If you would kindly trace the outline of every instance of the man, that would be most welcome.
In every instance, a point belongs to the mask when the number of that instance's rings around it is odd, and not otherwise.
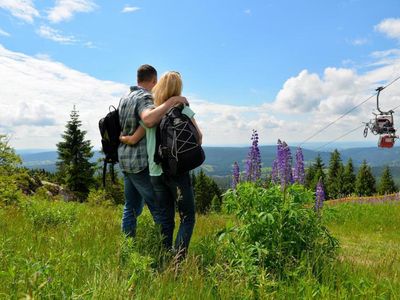
[[[148,162],[146,146],[146,141],[143,128],[138,125],[140,120],[148,127],[152,127],[158,124],[162,118],[170,108],[180,103],[187,103],[186,98],[182,97],[173,97],[169,99],[162,105],[155,108],[153,102],[151,90],[157,82],[157,72],[154,67],[147,65],[141,65],[137,71],[137,86],[131,87],[129,95],[122,99],[119,108],[119,115],[122,135],[132,135],[134,132],[138,137],[138,142],[134,145],[129,145],[121,143],[118,149],[119,164],[124,176],[124,185],[125,203],[123,211],[122,224],[122,231],[128,236],[134,237],[136,230],[137,218],[141,213],[146,202],[156,224],[159,223],[158,212],[155,203],[155,195],[150,180],[148,168]]]

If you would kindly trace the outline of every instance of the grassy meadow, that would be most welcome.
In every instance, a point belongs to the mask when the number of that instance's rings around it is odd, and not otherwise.
[[[333,206],[325,206],[322,215],[323,222],[341,244],[336,259],[316,274],[308,266],[313,263],[305,260],[304,268],[282,279],[275,278],[265,270],[252,276],[230,270],[231,266],[218,263],[218,233],[228,224],[236,223],[232,216],[219,214],[198,216],[189,256],[185,261],[178,263],[159,248],[159,237],[147,212],[140,217],[137,236],[134,240],[126,239],[120,232],[121,207],[107,207],[43,200],[36,197],[25,201],[19,205],[0,207],[0,299],[223,299],[338,299],[400,299],[400,204],[356,204],[346,203]]]

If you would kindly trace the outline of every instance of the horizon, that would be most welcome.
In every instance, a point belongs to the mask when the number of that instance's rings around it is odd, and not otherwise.
[[[358,148],[374,148],[375,144],[372,142],[367,143],[363,141],[355,141],[350,143],[344,142],[334,144],[329,147],[320,149],[318,150],[307,147],[301,147],[302,150],[306,150],[318,152],[329,152],[335,149],[342,150]],[[29,152],[33,154],[37,153],[52,152],[57,151],[57,148],[14,148],[16,152],[23,152],[27,153]],[[203,147],[208,148],[246,148],[251,147],[250,142],[248,145],[244,144],[234,145],[203,145]],[[327,142],[316,142],[314,143],[307,144],[314,147],[319,147]],[[275,147],[277,144],[259,144],[258,147]],[[97,152],[101,151],[101,148],[94,148],[91,150]],[[296,144],[292,145],[288,145],[292,148],[298,147]],[[400,145],[395,145],[394,148],[400,147]]]
[[[135,73],[138,66],[145,63],[155,66],[160,75],[168,70],[177,70],[182,74],[184,89],[183,94],[188,98],[204,137],[204,144],[221,147],[225,145],[247,145],[254,128],[269,146],[279,138],[292,145],[298,144],[312,136],[311,142],[328,143],[346,133],[351,133],[340,140],[345,143],[359,140],[367,145],[377,142],[377,137],[371,134],[362,141],[362,129],[352,132],[356,127],[370,120],[376,105],[374,97],[319,134],[314,134],[372,95],[378,86],[385,85],[400,75],[400,14],[400,2],[396,0],[371,1],[345,0],[325,2],[315,0],[295,2],[287,0],[276,2],[259,1],[235,2],[207,0],[195,3],[179,0],[169,3],[153,0],[142,2],[124,2],[94,0],[30,1],[0,2],[0,134],[8,134],[13,148],[51,148],[60,140],[73,105],[78,109],[83,129],[96,148],[100,146],[98,120],[106,115],[109,105],[115,105],[135,81]],[[400,80],[381,93],[381,105],[384,110],[397,106],[400,98]]]

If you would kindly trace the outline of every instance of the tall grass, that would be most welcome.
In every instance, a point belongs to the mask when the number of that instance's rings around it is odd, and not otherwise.
[[[339,298],[358,299],[400,299],[399,259],[400,253],[400,206],[384,204],[375,205],[343,204],[327,208],[322,213],[323,221],[340,243],[339,256],[335,263],[319,270],[320,274],[316,276],[309,267],[310,261],[304,260],[304,268],[283,280],[276,280],[266,270],[253,274],[257,280],[243,273],[237,274],[224,265],[218,263],[218,234],[228,223],[235,224],[236,220],[230,216],[213,214],[198,217],[188,259],[179,264],[175,263],[174,259],[166,257],[159,247],[159,238],[148,214],[141,216],[136,239],[132,241],[124,237],[120,232],[121,207],[108,208],[77,204],[60,203],[35,199],[39,203],[17,206],[0,207],[0,299],[19,299],[23,298],[50,299],[252,299],[286,299],[303,298],[334,299]],[[66,218],[57,219],[58,212],[69,214]],[[42,220],[59,220],[49,222]],[[222,275],[226,272],[229,276]]]

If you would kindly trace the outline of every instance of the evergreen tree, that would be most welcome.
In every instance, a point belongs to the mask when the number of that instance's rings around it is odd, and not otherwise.
[[[331,154],[328,171],[327,183],[326,188],[328,196],[329,199],[333,199],[337,198],[342,195],[343,191],[343,181],[342,183],[343,177],[342,179],[343,173],[343,167],[339,151],[336,148]]]
[[[376,191],[375,184],[375,179],[372,173],[370,166],[368,166],[366,161],[364,160],[358,172],[356,180],[355,190],[357,195],[362,196],[369,196],[373,195]]]
[[[318,154],[316,158],[314,163],[308,169],[306,175],[306,184],[307,188],[308,188],[315,191],[318,183],[321,178],[321,182],[325,187],[325,181],[324,164],[320,155]]]
[[[343,194],[346,195],[351,195],[353,192],[354,194],[355,188],[356,176],[354,172],[354,168],[353,163],[351,158],[350,158],[344,169],[343,178]]]
[[[212,206],[220,207],[222,203],[222,193],[215,181],[211,178],[206,175],[202,169],[196,177],[196,182],[194,187],[195,195],[196,210],[200,213],[204,214],[208,212]]]
[[[210,208],[213,196],[209,188],[209,180],[207,176],[205,174],[203,170],[200,170],[196,177],[195,190],[195,196],[196,210],[200,213],[206,213],[209,209]]]
[[[397,190],[397,188],[392,177],[392,175],[388,166],[386,166],[383,171],[382,174],[378,187],[378,190],[379,194],[383,194],[381,195],[395,193]]]
[[[312,185],[315,175],[315,169],[313,164],[310,164],[308,168],[306,170],[305,182],[305,186],[310,189],[311,189]]]
[[[93,157],[92,147],[89,140],[85,140],[86,131],[80,130],[81,124],[78,112],[74,107],[70,115],[70,119],[66,125],[66,129],[62,136],[63,140],[57,144],[58,158],[57,165],[58,171],[67,187],[76,194],[81,201],[85,199],[93,182],[94,166],[96,165],[89,160]]]

